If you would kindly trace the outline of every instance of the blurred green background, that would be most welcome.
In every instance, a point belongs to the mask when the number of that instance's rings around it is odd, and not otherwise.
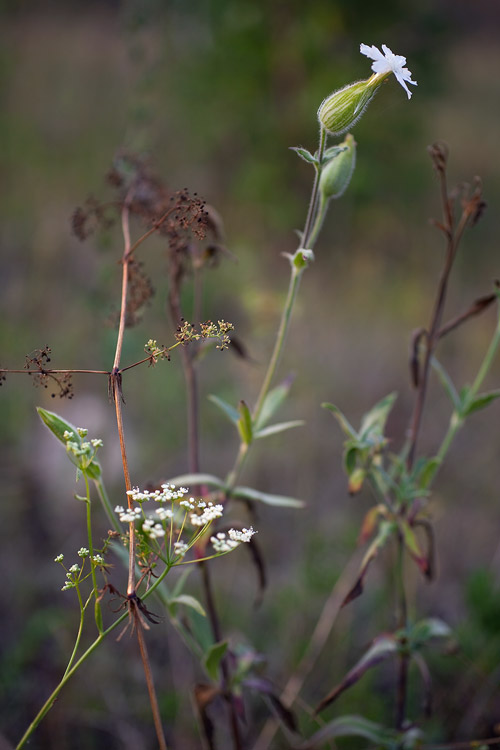
[[[425,147],[438,139],[450,145],[450,181],[460,183],[481,174],[490,210],[466,238],[455,270],[447,313],[451,317],[490,289],[500,274],[496,218],[500,201],[499,117],[500,113],[500,5],[484,0],[386,0],[380,4],[357,0],[190,0],[119,2],[3,2],[1,6],[1,172],[0,366],[20,369],[28,352],[50,344],[54,367],[110,368],[116,332],[104,322],[118,306],[121,242],[118,228],[81,244],[71,233],[70,216],[89,194],[107,196],[104,177],[119,149],[142,154],[172,189],[186,187],[203,195],[224,219],[227,249],[236,257],[209,274],[203,316],[230,320],[251,355],[250,363],[218,352],[205,359],[202,381],[202,469],[224,476],[234,459],[237,437],[205,395],[213,392],[231,401],[255,399],[273,340],[289,273],[281,253],[295,250],[295,230],[304,224],[312,172],[287,147],[317,147],[316,109],[334,88],[369,75],[369,61],[359,55],[359,43],[386,45],[405,57],[418,85],[411,101],[391,78],[355,128],[359,160],[350,188],[330,213],[316,250],[316,263],[305,273],[280,375],[295,374],[292,396],[281,417],[307,419],[307,428],[258,444],[245,471],[244,484],[306,500],[304,512],[259,508],[258,538],[268,563],[269,587],[262,606],[255,611],[256,578],[243,551],[213,565],[225,630],[235,641],[246,640],[266,656],[269,677],[282,686],[303,652],[330,589],[355,548],[358,526],[371,501],[367,494],[349,500],[341,465],[342,436],[320,402],[333,401],[356,423],[374,402],[395,389],[400,395],[388,426],[395,449],[401,444],[414,401],[406,368],[411,331],[427,323],[443,252],[442,238],[427,220],[440,212],[438,189]],[[85,542],[82,508],[74,499],[74,473],[61,448],[37,420],[35,405],[52,408],[106,442],[100,457],[114,504],[121,502],[123,487],[113,414],[103,380],[76,377],[74,401],[56,402],[21,376],[10,375],[0,393],[1,546],[4,600],[0,649],[0,723],[7,738],[16,741],[63,672],[78,617],[70,592],[60,593],[61,571],[51,560],[61,551],[70,557]],[[412,612],[442,617],[456,629],[459,653],[435,657],[435,717],[425,724],[433,741],[492,735],[500,719],[499,542],[498,476],[500,436],[498,404],[470,419],[437,481],[433,504],[440,573],[432,585],[411,579]],[[134,640],[126,637],[118,644],[110,641],[69,686],[32,741],[32,748],[148,748],[156,746]],[[184,398],[181,372],[175,356],[170,364],[130,372],[125,383],[127,441],[134,485],[163,479],[187,470]],[[390,553],[371,570],[365,595],[342,611],[322,659],[306,683],[302,696],[312,706],[338,680],[375,635],[394,626]],[[150,633],[163,712],[172,748],[199,747],[189,691],[202,674],[166,622]],[[495,313],[491,310],[447,340],[441,356],[459,386],[471,379],[494,328]],[[148,338],[169,341],[161,244],[154,241],[143,257],[155,277],[156,296],[142,323],[128,333],[123,360],[138,360]],[[393,672],[381,669],[342,697],[328,715],[359,712],[374,720],[392,723]],[[432,383],[420,450],[434,451],[447,425],[449,406],[439,386]],[[248,735],[254,738],[266,712],[257,699],[249,707]],[[419,689],[412,697],[413,714],[419,713]],[[200,583],[194,571],[189,583],[196,594]],[[498,387],[498,365],[488,385]]]

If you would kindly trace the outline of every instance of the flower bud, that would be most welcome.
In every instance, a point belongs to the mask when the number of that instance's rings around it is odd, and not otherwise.
[[[333,93],[323,101],[318,111],[318,118],[321,126],[334,136],[344,133],[354,125],[362,115],[384,79],[389,75],[385,74],[374,75],[369,79],[351,84]]]
[[[322,169],[319,185],[320,193],[323,200],[335,199],[340,197],[349,185],[354,170],[356,159],[356,143],[352,135],[348,134],[343,143],[338,145],[345,147],[345,150],[340,153],[330,160]]]

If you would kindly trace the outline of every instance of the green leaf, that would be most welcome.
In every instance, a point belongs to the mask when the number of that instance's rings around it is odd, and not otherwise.
[[[382,399],[363,416],[359,434],[360,439],[366,438],[369,434],[374,432],[378,435],[382,435],[384,430],[387,419],[397,397],[397,393],[393,392]]]
[[[347,419],[340,410],[334,405],[330,403],[325,402],[321,404],[322,407],[331,411],[339,423],[345,434],[354,439],[358,439],[358,435]]]
[[[371,563],[377,557],[379,553],[393,533],[396,525],[390,521],[382,520],[379,525],[377,535],[368,548],[361,562],[356,581],[348,593],[343,601],[342,606],[344,606],[362,594],[364,586],[364,579]]]
[[[427,576],[429,572],[429,564],[426,556],[422,552],[418,543],[415,533],[408,523],[408,522],[402,519],[398,523],[399,528],[403,537],[404,543],[408,551],[417,564],[423,574]]]
[[[212,680],[217,681],[220,664],[228,648],[228,641],[224,641],[213,644],[204,656],[203,660],[203,664],[208,674]]]
[[[357,447],[350,447],[345,451],[344,456],[344,467],[347,474],[349,476],[355,471],[357,458],[360,451]]]
[[[233,489],[231,493],[233,497],[263,502],[265,504],[277,507],[290,507],[299,508],[304,507],[305,503],[302,501],[291,497],[266,493],[248,487],[238,486]]]
[[[72,432],[74,436],[74,441],[81,445],[81,439],[75,426],[60,417],[56,414],[37,406],[37,412],[44,423],[55,436],[59,440],[65,445],[67,441],[64,437],[64,432]]]
[[[311,154],[307,149],[300,147],[288,147],[293,151],[302,159],[308,163],[315,165],[319,164],[318,163],[316,157]]]
[[[281,383],[270,391],[265,398],[258,418],[255,425],[255,429],[260,430],[271,418],[288,396],[293,382],[293,377],[288,377]]]
[[[431,360],[431,364],[437,373],[440,380],[455,409],[460,413],[462,406],[462,402],[450,377],[444,368],[436,358],[432,356]]]
[[[348,737],[350,736],[361,737],[385,749],[396,750],[398,739],[398,733],[393,730],[388,729],[363,717],[355,715],[346,715],[335,719],[325,725],[304,743],[299,746],[297,750],[312,750],[320,746],[328,740],[340,737]]]
[[[174,484],[176,486],[189,486],[205,484],[209,486],[213,486],[224,489],[225,485],[224,481],[213,475],[201,473],[186,473],[188,474],[179,475],[168,480],[168,483]]]
[[[72,441],[76,443],[80,446],[82,445],[82,439],[78,433],[76,427],[56,414],[37,406],[37,412],[44,423],[57,439],[66,446],[67,441],[63,434],[66,432],[72,433]],[[68,451],[67,455],[71,462],[76,466],[78,470],[85,474],[90,478],[94,480],[100,479],[102,475],[101,467],[97,459],[94,458],[88,466],[82,467],[79,462],[77,457]],[[80,475],[77,474],[77,480]]]
[[[316,710],[316,714],[329,705],[343,692],[361,679],[365,672],[375,666],[398,653],[398,645],[394,636],[381,636],[374,641],[372,645],[338,685],[321,701]]]
[[[322,163],[325,164],[338,156],[345,151],[349,150],[349,146],[332,146],[324,151]]]
[[[500,397],[500,390],[496,390],[481,394],[480,394],[474,398],[471,402],[464,407],[462,414],[464,417],[487,406],[493,401]]]
[[[426,618],[415,623],[409,630],[409,637],[413,644],[414,648],[419,648],[432,638],[450,638],[454,635],[452,629],[442,620],[438,618]]]
[[[180,604],[191,608],[200,614],[201,616],[206,617],[206,613],[203,607],[199,601],[193,596],[184,594],[180,594],[169,599],[169,605],[175,605]]]
[[[297,427],[302,426],[305,424],[304,420],[294,420],[286,422],[279,423],[266,427],[254,433],[254,438],[259,439],[272,435]]]
[[[211,393],[208,397],[209,400],[217,406],[234,425],[237,425],[239,420],[239,414],[237,410],[228,403],[219,397]]]
[[[245,401],[241,400],[238,407],[239,417],[237,424],[241,439],[245,445],[249,445],[253,439],[253,425],[251,413]]]
[[[421,463],[418,465],[418,469],[415,473],[418,483],[421,488],[426,489],[434,477],[438,469],[442,462],[438,457],[433,457],[426,459],[422,459]]]

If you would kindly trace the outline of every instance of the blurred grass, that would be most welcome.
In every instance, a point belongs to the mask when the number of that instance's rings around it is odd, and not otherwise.
[[[49,343],[55,366],[109,367],[116,334],[102,325],[118,301],[120,238],[118,230],[80,245],[70,232],[70,216],[89,193],[103,194],[103,177],[119,147],[146,153],[169,185],[199,191],[224,217],[228,247],[238,258],[210,274],[205,302],[206,317],[231,319],[254,360],[248,367],[228,354],[206,358],[203,389],[233,400],[254,398],[272,341],[287,281],[286,261],[279,255],[295,248],[294,230],[303,224],[312,174],[287,147],[315,147],[317,106],[335,87],[368,75],[367,61],[358,54],[359,42],[385,44],[405,55],[419,85],[410,103],[393,80],[389,81],[355,130],[359,161],[351,187],[329,216],[313,268],[305,275],[281,372],[297,374],[292,399],[282,418],[307,418],[307,429],[256,447],[244,480],[264,490],[303,497],[309,504],[303,514],[262,509],[257,524],[269,566],[270,588],[259,613],[250,613],[255,584],[243,553],[232,565],[214,564],[229,633],[240,634],[251,619],[251,640],[267,654],[272,676],[283,684],[305,647],[323,602],[353,548],[367,499],[348,500],[340,463],[341,438],[332,419],[318,407],[324,399],[339,404],[355,423],[371,404],[395,388],[402,393],[388,426],[398,448],[413,403],[405,368],[410,331],[426,323],[442,252],[441,238],[426,222],[439,211],[436,183],[424,147],[439,138],[451,146],[450,173],[456,182],[481,174],[491,209],[465,242],[449,304],[450,316],[487,291],[498,274],[495,210],[500,197],[498,138],[500,48],[495,33],[499,12],[495,3],[389,1],[381,7],[358,0],[296,2],[231,0],[150,2],[46,3],[42,9],[16,1],[2,4],[2,154],[0,342],[1,366],[22,367],[25,353]],[[37,421],[34,406],[40,402],[105,439],[102,461],[114,497],[121,497],[120,463],[105,383],[77,377],[75,401],[56,404],[22,378],[11,376],[0,393],[0,433],[4,518],[1,555],[8,608],[2,647],[2,725],[10,738],[18,736],[60,674],[68,647],[66,625],[76,617],[51,559],[82,545],[80,509],[72,499],[74,473]],[[435,509],[441,576],[430,588],[413,582],[419,613],[438,615],[467,631],[464,643],[494,639],[484,621],[471,617],[464,583],[481,566],[498,579],[498,406],[473,418],[459,439],[437,485]],[[136,660],[121,658],[126,639],[102,652],[71,687],[41,729],[32,747],[117,747],[149,745],[148,709]],[[127,433],[134,484],[168,476],[187,469],[181,373],[176,361],[149,371],[131,371],[125,382]],[[382,561],[363,598],[342,613],[321,667],[307,688],[305,698],[313,703],[339,678],[377,631],[391,627],[390,564]],[[187,691],[198,676],[174,633],[163,627],[154,647],[160,686],[179,748],[196,742]],[[470,324],[445,345],[446,359],[459,383],[471,378],[495,322],[493,312]],[[128,335],[123,359],[139,357],[146,339],[169,340],[164,310],[163,261],[152,244],[147,257],[158,295],[144,321]],[[224,476],[234,457],[235,438],[212,405],[202,398],[203,467]],[[391,721],[375,694],[390,695],[391,675],[383,675],[342,698],[336,711],[364,711],[371,719]],[[452,688],[464,664],[444,656],[448,691],[439,692],[443,719],[435,722],[435,737],[454,737],[456,712]],[[447,423],[448,408],[438,387],[432,387],[422,449],[434,449]],[[488,731],[500,717],[490,707],[468,724],[467,732]],[[471,690],[484,683],[497,664],[496,643]],[[119,692],[128,677],[136,683],[132,697]]]

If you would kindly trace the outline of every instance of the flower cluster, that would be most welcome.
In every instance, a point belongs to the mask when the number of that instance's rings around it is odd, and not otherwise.
[[[63,434],[63,438],[66,442],[66,451],[72,456],[75,463],[82,469],[88,468],[94,459],[98,449],[103,446],[103,440],[96,438],[89,441],[84,439],[87,436],[88,430],[84,428],[76,428],[76,433],[66,429]]]
[[[226,535],[224,532],[220,532],[210,538],[210,540],[214,549],[217,553],[227,553],[238,547],[240,543],[249,543],[254,534],[257,533],[251,526],[249,529],[238,530],[231,528]]]
[[[176,488],[173,484],[163,484],[159,490],[140,490],[137,486],[128,492],[130,507],[116,506],[115,510],[121,523],[133,523],[141,533],[139,544],[144,554],[148,555],[152,552],[168,563],[177,564],[193,546],[199,542],[213,522],[223,516],[223,505],[210,500],[189,496],[187,487]],[[211,557],[234,550],[241,542],[249,542],[255,532],[252,527],[241,530],[230,529],[227,536],[221,532],[211,539],[214,553]],[[148,502],[159,503],[157,507],[149,512],[143,505]]]

